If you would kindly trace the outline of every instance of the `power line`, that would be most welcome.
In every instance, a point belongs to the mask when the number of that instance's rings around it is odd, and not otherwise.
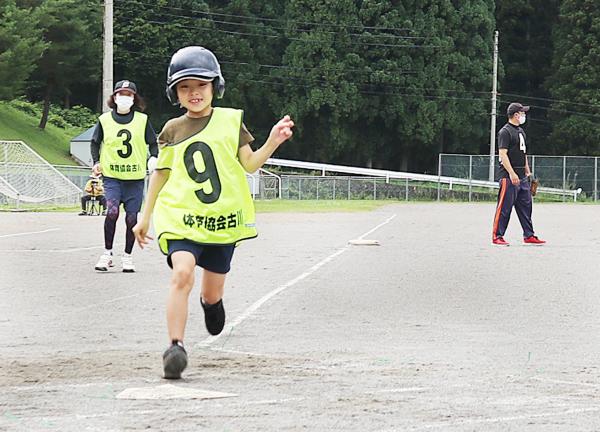
[[[212,16],[220,16],[224,17],[246,19],[258,21],[276,22],[287,23],[292,23],[302,25],[311,25],[316,26],[344,28],[367,29],[379,31],[399,31],[412,32],[412,29],[387,27],[355,25],[348,25],[329,23],[321,23],[297,21],[297,20],[270,18],[245,15],[241,15],[221,13],[201,11],[196,9],[173,7],[175,6],[159,6],[166,8],[175,10],[190,11],[194,13]],[[136,3],[148,6],[156,6],[156,3],[145,3],[138,0],[117,0],[121,3]]]
[[[357,86],[364,85],[379,87],[385,87],[403,90],[411,90],[429,92],[442,92],[471,95],[476,94],[487,95],[489,92],[477,91],[470,91],[440,88],[416,88],[413,86],[402,86],[401,84],[369,82],[363,81],[352,81],[348,80],[342,82]],[[246,62],[220,61],[220,63],[236,67],[247,66],[255,66],[267,68],[287,70],[298,70],[308,72],[321,69],[320,67],[310,68],[300,68],[291,66],[255,64]],[[307,82],[311,82],[310,77],[300,77],[289,75],[282,76],[268,75],[258,75],[247,69],[243,74],[261,78],[285,79],[287,78]],[[468,98],[454,97],[447,97],[431,95],[432,97],[445,99],[468,100],[478,100],[488,101],[487,97]],[[354,73],[367,73],[372,74],[372,71],[368,71],[356,69],[346,69],[344,70],[336,70],[331,72]],[[419,71],[400,71],[395,74],[415,74]],[[137,52],[133,51],[122,48],[122,50],[132,54],[140,54]],[[144,59],[152,64],[156,63],[151,59]],[[281,83],[274,81],[269,82],[274,83],[289,85],[289,83]],[[392,94],[381,92],[377,93],[369,92],[372,94]],[[415,95],[423,95],[426,93],[416,93]],[[137,61],[143,60],[139,57]],[[315,87],[313,85],[304,87]]]
[[[372,74],[378,72],[366,69],[342,68],[344,69],[324,69],[320,66],[316,66],[312,68],[284,65],[271,65],[265,64],[244,62],[223,60],[219,60],[220,64],[224,65],[241,66],[245,66],[279,70],[295,70],[309,72],[319,70],[329,72],[334,72],[346,74],[350,73],[359,74]],[[138,56],[136,61],[145,61],[155,63],[154,59],[161,61],[167,61],[166,57],[159,56],[158,54],[147,57],[148,58],[139,57],[140,53],[137,51],[133,51],[121,46],[118,49]],[[401,75],[418,74],[420,71],[412,70],[400,70],[398,71],[393,71],[393,75]],[[297,77],[290,76],[292,79]],[[454,90],[446,90],[450,92]],[[480,92],[486,94],[488,92]]]
[[[600,108],[600,104],[590,104],[578,102],[573,102],[566,100],[537,97],[509,93],[501,93],[502,95],[507,96],[511,96],[526,99],[545,101],[550,102],[563,103],[573,105],[587,106],[589,107]]]
[[[224,61],[218,61],[222,64],[234,65],[247,66],[258,66],[258,68],[274,69],[276,70],[280,69],[285,70],[295,70],[304,71],[308,72],[316,70],[323,70],[323,67],[306,68],[293,66],[279,65],[267,65],[263,64],[242,62]],[[343,70],[337,69],[329,69],[325,71],[330,72],[355,73],[373,74],[373,71],[362,69],[351,69],[343,68]],[[419,71],[407,70],[403,70],[399,71],[394,71],[394,74],[404,75],[407,74],[417,74]]]
[[[413,93],[388,92],[363,89],[358,89],[356,92],[363,95],[382,96],[392,96],[415,97],[422,97],[426,99],[455,100],[466,101],[487,101],[487,99],[481,98],[468,98],[464,97],[442,96],[432,95],[418,92]],[[287,86],[311,89],[315,88],[326,89],[332,88],[316,84],[309,85],[296,82],[284,82],[273,80],[266,80],[263,76],[258,76],[260,79],[245,79],[245,82],[257,83],[282,86]],[[248,75],[256,77],[257,75],[251,73]],[[349,83],[353,85],[357,83]]]
[[[321,33],[334,34],[349,36],[362,37],[385,38],[389,38],[397,40],[404,40],[429,39],[432,37],[412,36],[405,36],[385,34],[357,33],[350,33],[338,31],[326,30],[320,30]],[[250,23],[219,20],[212,18],[210,22],[228,25],[249,27],[254,28],[290,31],[291,29],[287,27],[273,26],[266,27],[261,24]],[[161,15],[187,19],[197,19],[197,17],[190,15],[183,15],[161,12]],[[185,9],[166,6],[156,5],[158,8],[165,9],[174,9],[183,10]],[[296,29],[295,31],[299,33],[307,33],[311,31],[310,29]],[[208,14],[203,12],[193,10],[190,12],[197,14]],[[145,3],[137,2],[141,4]]]
[[[324,42],[317,40],[313,40],[287,36],[280,34],[271,35],[262,33],[254,33],[230,31],[216,28],[209,28],[211,31],[215,31],[223,33],[244,36],[248,36],[265,38],[282,39],[297,41],[304,43],[312,43],[321,44]],[[400,48],[422,49],[439,48],[443,47],[440,45],[416,45],[404,44],[406,45],[394,44],[371,43],[363,42],[353,42],[353,45],[357,45],[373,47]],[[190,26],[185,26],[177,22],[167,22],[151,20],[146,20],[146,22],[162,25],[172,25],[188,29],[199,29],[206,30],[208,27]],[[192,19],[189,16],[184,18]]]
[[[530,105],[531,107],[540,109],[542,110],[556,112],[570,114],[583,116],[585,117],[596,118],[600,119],[600,115],[581,112],[561,109],[541,106],[537,105]],[[510,103],[510,101],[504,100],[501,101],[505,103]]]
[[[422,97],[431,99],[446,100],[483,101],[489,100],[484,97],[469,97],[447,96],[432,95],[424,92],[442,92],[460,94],[483,95],[487,95],[489,92],[479,91],[470,91],[440,88],[418,88],[402,86],[400,84],[388,83],[377,83],[361,81],[343,81],[346,83],[358,86],[370,86],[388,88],[396,90],[411,90],[416,92],[410,93],[401,93],[390,91],[359,90],[360,94],[379,96],[383,95],[392,96],[403,96]],[[260,83],[283,86],[293,86],[302,88],[330,88],[313,84],[309,85],[283,82],[271,80],[266,82],[265,78],[282,79],[290,78],[296,80],[300,80],[306,83],[312,82],[308,77],[286,76],[267,76],[254,74],[250,71],[244,71],[245,75],[261,78],[259,79],[248,80],[256,83]],[[220,63],[236,67],[239,66],[257,66],[261,68],[288,70],[298,70],[308,72],[321,69],[320,67],[310,68],[300,68],[292,66],[255,64],[246,62],[220,61]],[[591,118],[600,118],[600,115],[596,115],[577,111],[564,110],[534,105],[530,106],[548,111],[563,112],[569,114],[585,116]],[[333,72],[356,73],[373,73],[369,71],[354,69],[342,71],[331,71]],[[402,71],[401,74],[413,74],[418,73],[418,71]],[[530,121],[545,122],[543,119],[535,119],[530,117]],[[125,49],[123,50],[133,54],[140,54],[136,52]],[[500,99],[501,103],[511,103],[508,100]],[[148,62],[155,63],[151,59],[147,59]]]

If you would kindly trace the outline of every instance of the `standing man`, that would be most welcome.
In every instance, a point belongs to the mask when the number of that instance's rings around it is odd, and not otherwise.
[[[541,245],[547,242],[535,236],[531,219],[532,211],[532,198],[529,177],[531,173],[527,160],[526,147],[526,136],[521,126],[526,120],[526,114],[530,108],[519,103],[511,103],[507,108],[508,123],[501,128],[498,134],[498,145],[500,161],[500,188],[498,196],[498,202],[493,225],[493,244],[505,246],[510,244],[503,239],[514,206],[523,230],[524,243],[528,244]]]

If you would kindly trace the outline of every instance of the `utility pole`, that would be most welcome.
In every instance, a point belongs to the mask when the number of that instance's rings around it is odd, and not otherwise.
[[[113,0],[104,0],[104,26],[103,61],[102,94],[102,111],[105,112],[110,110],[106,103],[113,90]]]
[[[494,37],[493,60],[493,76],[492,93],[491,116],[490,143],[489,179],[490,183],[494,181],[495,162],[496,132],[496,119],[497,97],[497,85],[498,63],[498,42],[499,32],[495,31]]]

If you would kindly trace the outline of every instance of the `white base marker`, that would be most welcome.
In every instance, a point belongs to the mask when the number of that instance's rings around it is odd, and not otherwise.
[[[353,245],[362,246],[379,246],[380,244],[378,240],[368,239],[352,239],[354,240],[349,240],[349,244]]]

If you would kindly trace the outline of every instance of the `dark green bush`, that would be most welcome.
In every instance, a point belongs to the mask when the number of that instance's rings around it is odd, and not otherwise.
[[[88,128],[94,125],[98,116],[94,112],[87,108],[82,106],[75,106],[68,109],[64,109],[58,106],[51,105],[48,118],[48,122],[60,128],[66,129],[71,127],[78,128]],[[41,118],[43,110],[42,102],[30,102],[21,98],[10,101],[9,105],[31,116]]]

